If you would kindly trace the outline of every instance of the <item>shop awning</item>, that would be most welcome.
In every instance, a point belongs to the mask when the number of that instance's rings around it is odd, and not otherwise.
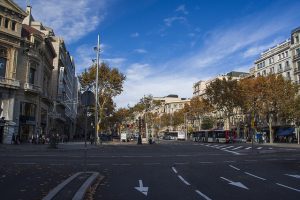
[[[295,130],[295,128],[281,128],[277,130],[276,135],[279,136],[288,136],[293,134]]]

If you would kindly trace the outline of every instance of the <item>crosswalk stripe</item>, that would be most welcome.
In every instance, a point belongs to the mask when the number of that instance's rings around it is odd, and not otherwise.
[[[241,146],[237,147],[230,150],[236,150],[242,148],[244,146]]]
[[[262,149],[262,147],[257,147],[257,149]]]
[[[231,146],[227,147],[221,149],[223,150],[228,149],[233,147],[235,146]]]
[[[248,148],[244,148],[247,150],[251,149],[253,147],[246,147]]]

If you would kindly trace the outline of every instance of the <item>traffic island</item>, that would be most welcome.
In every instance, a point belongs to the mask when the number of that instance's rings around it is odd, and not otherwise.
[[[48,195],[43,198],[43,200],[63,200],[68,199],[79,200],[83,200],[87,192],[95,182],[99,184],[99,183],[103,178],[104,177],[100,176],[98,172],[78,172],[67,179],[65,180],[60,184],[49,192]]]

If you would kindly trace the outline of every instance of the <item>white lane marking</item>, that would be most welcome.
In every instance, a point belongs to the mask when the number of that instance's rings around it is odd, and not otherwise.
[[[65,164],[59,163],[53,163],[49,165],[53,166],[63,166]]]
[[[288,158],[283,160],[290,161],[292,161],[297,159]]]
[[[222,179],[228,181],[228,184],[233,185],[237,187],[243,188],[244,189],[249,190],[249,188],[245,186],[245,185],[240,182],[235,182],[230,180],[223,177],[219,177]]]
[[[265,159],[268,161],[275,161],[280,159],[272,158],[274,159]]]
[[[144,163],[144,165],[160,165],[160,163]]]
[[[213,200],[198,190],[195,190],[196,194],[197,193],[205,199],[208,200]]]
[[[257,147],[258,150],[262,149],[262,147]]]
[[[130,166],[132,164],[126,163],[118,163],[114,164],[111,165],[115,166]]]
[[[177,174],[178,172],[175,167],[172,167],[172,170],[175,171],[173,172]]]
[[[296,175],[295,173],[295,175],[291,174],[285,174],[285,175],[299,179],[300,179],[300,175]]]
[[[218,147],[220,145],[214,145],[211,147]]]
[[[244,160],[247,162],[257,162],[259,160]]]
[[[173,163],[176,165],[186,165],[190,163],[187,162],[183,162],[185,163]]]
[[[184,157],[193,156],[191,155],[186,155],[180,154],[182,155],[174,155],[177,157]]]
[[[259,179],[265,181],[266,179],[255,175],[247,172],[244,173],[248,175]]]
[[[88,163],[90,164],[86,164],[92,166],[97,166],[102,164],[99,163]]]
[[[236,150],[242,148],[244,146],[241,146],[237,147],[230,150]]]
[[[271,148],[267,148],[270,150],[274,149],[270,147]]]
[[[232,165],[229,165],[230,167],[239,171],[240,169]]]
[[[87,190],[92,184],[97,177],[99,177],[99,173],[97,172],[91,172],[93,173],[81,186],[75,194],[72,199],[73,200],[79,200],[84,199],[85,194]]]
[[[178,178],[184,183],[189,186],[191,184],[189,183],[180,175],[178,175]]]
[[[223,150],[228,149],[233,147],[235,146],[229,146],[227,147],[221,149]]]
[[[237,161],[223,161],[226,163],[235,163]]]
[[[223,151],[235,154],[236,155],[242,155],[240,153],[228,150],[224,149],[226,150],[221,150]]]
[[[38,163],[15,163],[13,164],[20,165],[36,165]]]
[[[147,196],[148,192],[148,188],[150,187],[144,187],[143,184],[142,180],[139,180],[139,186],[138,187],[134,187],[135,189],[142,193],[146,196]]]
[[[214,162],[212,162],[200,161],[197,163],[204,164],[209,164]]]
[[[215,147],[219,149],[224,147],[228,145],[222,145],[217,147]]]
[[[248,148],[244,148],[247,150],[251,149],[253,147],[246,147]]]
[[[278,185],[289,189],[299,192],[300,192],[300,190],[298,189],[293,188],[279,183],[275,183]]]

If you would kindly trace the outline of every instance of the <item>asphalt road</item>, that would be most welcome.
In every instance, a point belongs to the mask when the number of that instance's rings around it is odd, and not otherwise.
[[[96,149],[88,149],[87,170],[92,171],[97,171],[105,177],[94,194],[94,199],[116,200],[141,199],[171,199],[254,199],[300,199],[300,148],[283,148],[259,145],[252,146],[248,144],[206,144],[190,142],[182,142],[166,141],[152,145],[104,145]],[[76,172],[84,170],[84,163],[82,145],[77,148],[56,150],[41,150],[37,151],[24,149],[20,150],[14,150],[0,149],[0,200],[13,199],[41,199],[53,188],[61,182]]]

